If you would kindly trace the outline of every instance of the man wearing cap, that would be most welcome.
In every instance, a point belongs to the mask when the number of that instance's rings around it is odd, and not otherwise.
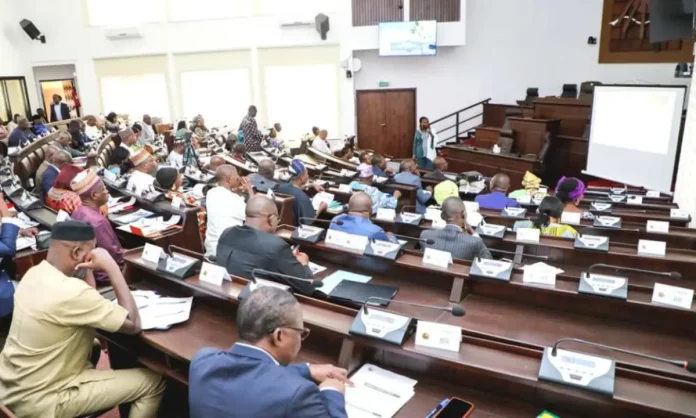
[[[175,140],[173,148],[168,157],[167,161],[169,165],[175,168],[179,168],[183,167],[183,156],[185,145],[184,140]]]
[[[359,180],[351,182],[350,186],[353,191],[361,191],[368,195],[372,201],[372,212],[376,213],[379,208],[392,209],[396,209],[398,202],[398,200],[401,196],[401,192],[397,189],[393,195],[382,192],[377,188],[372,186],[374,177],[372,165],[362,164],[358,168],[358,174]]]
[[[458,185],[454,182],[450,180],[446,180],[441,182],[435,186],[433,196],[435,200],[438,205],[442,205],[445,200],[450,197],[459,197],[459,189]]]
[[[155,180],[154,176],[158,169],[158,163],[145,149],[141,149],[132,153],[129,159],[134,168],[130,176],[127,186],[127,190],[139,195],[144,191],[149,191]]]
[[[109,194],[104,184],[93,169],[89,169],[78,174],[71,183],[71,189],[80,196],[82,203],[71,215],[74,220],[81,221],[93,226],[95,230],[96,240],[96,246],[105,249],[121,269],[124,264],[123,253],[123,249],[109,220],[101,213],[100,208],[108,202]],[[94,274],[95,278],[99,284],[108,284],[108,276],[102,271],[96,271]]]
[[[283,194],[292,195],[295,199],[295,214],[294,225],[300,225],[299,218],[307,218],[314,219],[327,209],[327,203],[323,201],[315,212],[312,201],[303,190],[309,180],[309,175],[302,161],[298,159],[293,159],[287,171],[292,175],[290,181],[286,183],[281,183],[278,188],[277,192]]]
[[[105,249],[95,248],[95,232],[92,225],[71,220],[55,224],[52,229],[50,246],[45,260],[28,270],[16,290],[13,317],[6,344],[0,356],[0,400],[18,416],[27,418],[52,417],[64,418],[81,416],[112,408],[125,403],[131,403],[130,418],[155,418],[166,385],[161,376],[147,369],[111,370],[95,370],[88,360],[97,330],[135,335],[141,331],[138,309],[118,266]],[[113,287],[117,304],[105,298],[94,288],[93,271],[104,270]]]
[[[387,241],[396,243],[397,239],[393,236],[387,235],[382,228],[372,223],[370,219],[373,205],[370,196],[363,192],[357,192],[352,195],[349,201],[348,208],[348,213],[340,215],[334,218],[329,229],[336,230],[350,234],[368,237],[369,239],[374,240]]]
[[[136,135],[134,131],[130,128],[126,128],[118,132],[118,134],[121,140],[121,144],[120,146],[128,150],[131,155],[137,151],[142,150],[142,145],[138,144],[138,140]]]

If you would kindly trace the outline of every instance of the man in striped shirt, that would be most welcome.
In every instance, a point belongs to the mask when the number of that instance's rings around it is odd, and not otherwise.
[[[257,108],[253,105],[249,107],[247,116],[242,121],[238,130],[243,133],[243,142],[246,147],[246,152],[258,152],[262,151],[261,143],[263,139],[263,135],[259,130],[255,118],[257,114]]]

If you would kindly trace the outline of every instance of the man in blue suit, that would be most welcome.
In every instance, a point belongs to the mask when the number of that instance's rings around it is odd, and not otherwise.
[[[422,187],[421,179],[417,173],[417,166],[415,161],[411,159],[408,159],[401,162],[400,173],[394,176],[394,182],[404,184],[415,186],[418,188],[417,193],[417,213],[425,213],[425,204],[429,201],[432,196],[432,187],[428,186],[425,190]]]
[[[240,305],[237,311],[237,325],[240,341],[227,351],[210,348],[201,349],[192,359],[189,375],[189,396],[190,414],[192,418],[327,418],[347,418],[344,394],[347,381],[347,371],[330,365],[289,364],[295,359],[301,347],[301,343],[309,334],[309,330],[304,327],[301,308],[294,296],[285,290],[272,287],[262,287],[252,292]]]
[[[72,164],[72,157],[67,151],[60,150],[53,154],[52,161],[49,161],[49,167],[45,171],[41,180],[42,185],[43,199],[52,187],[62,167]]]

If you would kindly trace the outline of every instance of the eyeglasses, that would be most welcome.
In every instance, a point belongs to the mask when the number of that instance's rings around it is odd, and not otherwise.
[[[304,341],[310,334],[310,329],[306,328],[299,328],[289,327],[285,326],[287,327],[281,327],[283,328],[290,329],[296,331],[301,334],[300,335],[301,341]]]

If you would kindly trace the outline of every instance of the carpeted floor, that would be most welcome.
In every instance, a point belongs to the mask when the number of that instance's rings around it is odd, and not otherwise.
[[[108,356],[108,353],[102,352],[100,359],[97,365],[97,369],[109,369],[110,367]],[[99,417],[103,418],[120,418],[117,407],[107,413]]]

